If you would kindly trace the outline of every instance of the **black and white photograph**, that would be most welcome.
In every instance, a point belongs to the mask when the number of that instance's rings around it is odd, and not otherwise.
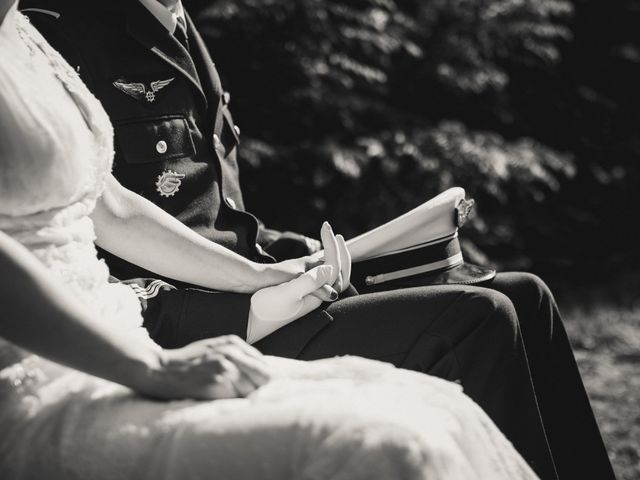
[[[585,0],[0,0],[0,480],[637,480],[640,476],[640,163],[640,2]]]

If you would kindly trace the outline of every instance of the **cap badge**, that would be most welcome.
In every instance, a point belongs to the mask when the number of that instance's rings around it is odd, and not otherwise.
[[[472,199],[467,200],[463,198],[460,200],[455,209],[456,218],[455,219],[457,227],[461,227],[466,223],[472,212],[476,202]]]
[[[185,174],[178,173],[171,170],[167,170],[157,177],[156,189],[161,196],[166,197],[170,197],[174,195],[178,192],[182,182],[182,179],[185,178]]]
[[[126,94],[138,100],[144,100],[149,103],[153,103],[157,97],[157,93],[174,81],[175,77],[167,79],[150,82],[148,89],[145,84],[141,82],[131,83],[127,83],[122,80],[117,80],[113,82],[114,86]]]

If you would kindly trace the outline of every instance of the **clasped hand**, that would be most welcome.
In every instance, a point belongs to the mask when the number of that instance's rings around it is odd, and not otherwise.
[[[321,236],[324,249],[324,259],[316,261],[316,266],[287,282],[259,290],[252,296],[247,335],[248,343],[254,343],[278,329],[318,308],[323,301],[332,301],[337,299],[339,294],[347,288],[350,282],[351,258],[342,235],[335,236],[329,224],[325,222],[321,231]]]
[[[148,372],[148,378],[140,391],[156,398],[171,400],[176,399],[217,399],[245,397],[271,379],[263,355],[257,350],[235,335],[228,335],[197,341],[176,350],[162,350],[159,355],[158,364]]]

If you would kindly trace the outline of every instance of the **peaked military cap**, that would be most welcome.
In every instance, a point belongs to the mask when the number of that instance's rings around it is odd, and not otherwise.
[[[427,284],[477,284],[491,280],[496,274],[495,270],[465,262],[458,238],[458,230],[466,221],[474,206],[474,200],[465,200],[465,190],[456,186],[442,193],[412,210],[394,219],[349,241],[348,245],[353,261],[352,281],[356,287],[361,286],[369,287],[383,285],[385,289],[396,287],[404,287],[403,280],[410,279],[412,285]],[[416,278],[423,278],[422,282],[416,283]]]

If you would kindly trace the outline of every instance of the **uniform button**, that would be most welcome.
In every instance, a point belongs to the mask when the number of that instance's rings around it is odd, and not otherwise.
[[[229,92],[224,92],[223,95],[223,103],[226,105],[230,103],[230,99],[231,97]]]
[[[235,131],[238,136],[240,136],[240,129],[238,125],[235,125],[234,128]]]
[[[233,209],[236,209],[236,204],[234,200],[230,197],[226,197],[226,202],[229,207]]]
[[[156,147],[156,151],[161,154],[162,154],[166,153],[167,149],[167,143],[163,140],[161,140],[157,142]]]

